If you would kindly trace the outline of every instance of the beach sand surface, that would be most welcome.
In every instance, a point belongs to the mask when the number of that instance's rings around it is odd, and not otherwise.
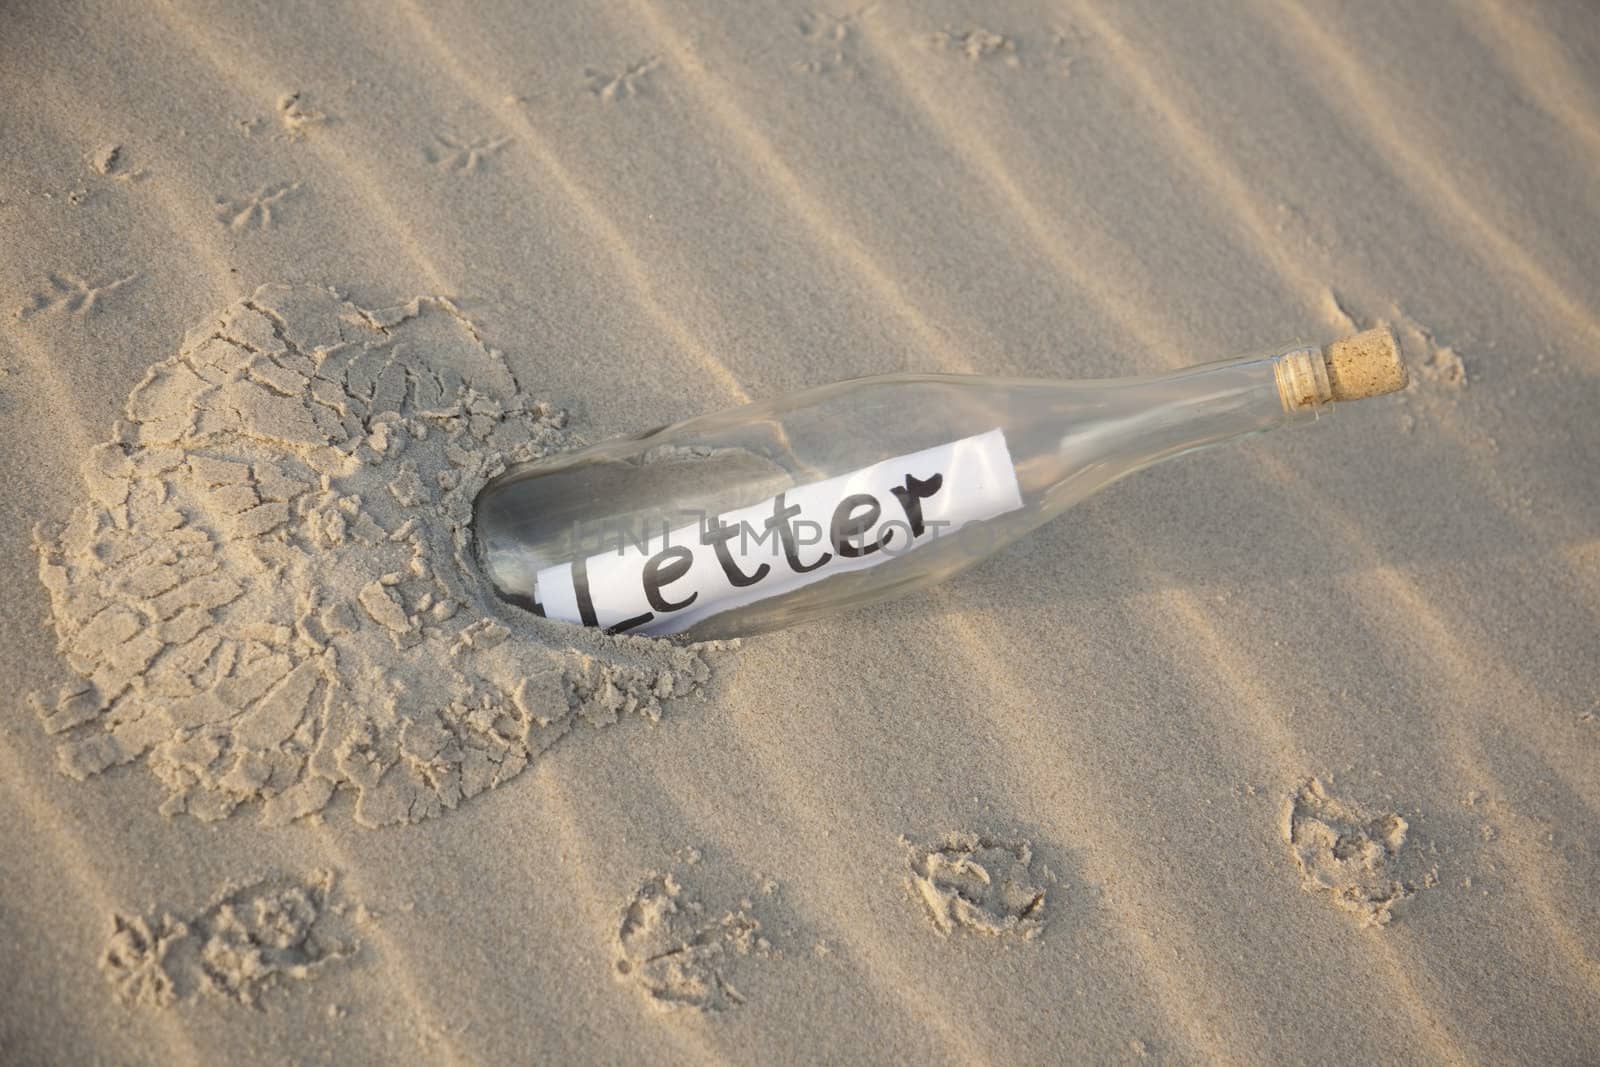
[[[0,721],[0,1058],[9,1063],[1027,1062],[1584,1064],[1600,1060],[1600,421],[1600,12],[1575,3],[872,3],[303,3],[10,4],[0,16],[0,656],[8,691]],[[1413,384],[1298,427],[1143,471],[934,591],[717,650],[605,641],[497,616],[445,575],[471,482],[510,444],[535,455],[846,377],[903,370],[1062,378],[1150,374],[1302,340],[1321,343],[1386,322],[1403,342]],[[390,365],[402,383],[469,384],[482,407],[375,428]],[[384,357],[327,395],[312,365]],[[216,687],[197,696],[161,664],[184,654]],[[315,497],[317,548],[284,548]],[[367,449],[342,468],[310,439]]]

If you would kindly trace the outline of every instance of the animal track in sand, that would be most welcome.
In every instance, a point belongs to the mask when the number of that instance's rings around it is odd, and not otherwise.
[[[215,213],[218,220],[235,232],[251,228],[267,229],[271,227],[276,220],[275,211],[278,205],[301,188],[302,182],[295,182],[263,187],[251,196],[238,199],[217,198]]]
[[[1395,903],[1437,883],[1437,871],[1419,871],[1420,858],[1406,845],[1410,828],[1406,819],[1394,812],[1371,815],[1347,801],[1331,796],[1319,778],[1309,778],[1301,782],[1286,803],[1283,832],[1301,874],[1303,890],[1327,893],[1338,907],[1359,917],[1365,925],[1387,925]]]
[[[929,35],[926,41],[935,49],[958,54],[974,64],[982,62],[998,62],[1009,68],[1020,67],[1021,63],[1017,41],[980,27],[973,27],[963,31],[954,31],[948,28]]]
[[[183,919],[114,913],[113,928],[100,957],[99,968],[123,1004],[159,1008],[209,995],[245,1005],[256,1005],[265,990],[288,981],[306,981],[358,951],[357,928],[371,921],[365,908],[338,899],[331,872],[316,872],[305,878],[267,877],[242,885],[226,885],[197,915]]]
[[[98,174],[102,176],[110,176],[117,172],[121,165],[121,158],[122,150],[120,145],[106,145],[97,149],[87,157],[90,167]]]
[[[773,956],[771,945],[760,934],[762,924],[749,913],[748,901],[716,918],[709,915],[698,897],[669,872],[649,875],[624,909],[616,938],[614,970],[619,979],[632,982],[660,1010],[688,1009],[701,1012],[717,1012],[746,1003],[744,997],[731,982],[732,971],[740,958]]]
[[[1054,61],[1058,73],[1064,77],[1070,77],[1073,72],[1073,67],[1084,58],[1084,54],[1091,41],[1090,35],[1075,24],[1069,23],[1063,26],[1053,26],[1050,30],[1050,46],[1047,58]]]
[[[96,175],[130,183],[146,176],[147,172],[144,168],[136,168],[128,161],[126,150],[120,145],[113,144],[101,146],[85,157],[87,164]]]
[[[660,65],[659,57],[649,56],[632,64],[619,73],[615,74],[594,68],[585,68],[584,72],[591,93],[603,101],[612,102],[643,94],[645,78]]]
[[[1031,939],[1041,932],[1045,922],[1046,886],[1055,880],[1047,869],[1035,869],[1032,845],[1027,841],[1003,841],[968,832],[951,832],[930,848],[916,845],[904,837],[900,841],[910,851],[911,887],[926,907],[932,924],[944,935],[956,931]]]
[[[302,91],[282,94],[275,103],[280,124],[290,139],[298,139],[303,137],[306,131],[313,126],[329,124],[331,120],[327,114],[312,107]]]
[[[178,354],[153,366],[132,393],[109,443],[94,448],[83,470],[90,499],[63,528],[37,528],[35,539],[61,651],[77,676],[52,699],[33,697],[64,773],[79,780],[139,761],[168,789],[162,812],[220,820],[245,803],[259,803],[264,822],[280,823],[319,812],[339,790],[355,795],[355,821],[369,827],[427,819],[513,777],[579,722],[604,726],[627,714],[658,719],[664,700],[694,691],[710,674],[697,649],[547,622],[500,604],[477,574],[468,529],[476,490],[511,463],[567,445],[561,414],[527,398],[502,356],[448,298],[421,298],[387,310],[362,310],[325,288],[266,286],[191,331]]]
[[[444,169],[464,173],[477,173],[488,158],[497,153],[511,141],[510,137],[481,137],[463,141],[441,134],[435,134],[435,144],[424,149],[425,158],[431,163]]]
[[[1028,66],[1065,77],[1071,77],[1075,64],[1082,60],[1091,40],[1090,36],[1075,25],[1069,24],[1064,27],[1052,26],[1045,30],[1034,30],[1023,36],[997,34],[979,26],[960,31],[947,28],[922,38],[923,42],[935,50],[962,57],[973,67],[996,64],[1013,71]],[[1041,47],[1037,41],[1047,35],[1049,42]],[[1030,58],[1025,65],[1023,57],[1025,47]]]
[[[135,273],[100,284],[92,284],[77,275],[65,272],[53,272],[47,275],[48,291],[33,294],[27,304],[17,310],[17,318],[27,318],[42,312],[64,312],[83,317],[96,310],[100,298],[135,280],[139,275]]]
[[[793,69],[802,73],[827,76],[831,75],[852,78],[858,75],[859,21],[873,11],[876,5],[871,4],[841,15],[819,12],[806,12],[799,19],[798,28],[811,54],[810,58],[793,64]]]

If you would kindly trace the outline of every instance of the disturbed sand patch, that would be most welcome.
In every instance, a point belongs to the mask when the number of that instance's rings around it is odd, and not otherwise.
[[[1320,779],[1310,778],[1302,781],[1287,801],[1283,831],[1301,875],[1304,890],[1327,893],[1339,908],[1360,917],[1364,925],[1386,925],[1391,921],[1394,904],[1437,883],[1437,872],[1416,870],[1419,861],[1407,843],[1410,825],[1397,811],[1373,815],[1347,801],[1330,795]]]
[[[624,908],[616,939],[614,970],[619,979],[632,982],[654,1007],[666,1011],[681,1009],[714,1013],[744,1004],[745,998],[732,983],[733,968],[741,958],[774,956],[771,945],[761,933],[762,925],[751,913],[749,900],[742,901],[737,909],[723,911],[720,916],[708,911],[696,893],[682,884],[672,871],[650,874]]]
[[[301,879],[274,875],[242,885],[225,885],[198,914],[184,918],[113,914],[113,929],[99,960],[100,970],[124,1004],[159,1008],[207,994],[253,1007],[266,989],[291,981],[305,981],[358,951],[357,929],[371,920],[365,908],[337,898],[333,873],[319,870]]]
[[[1031,939],[1044,930],[1047,884],[1053,880],[1048,870],[1036,867],[1031,841],[1004,841],[969,832],[951,832],[928,848],[901,838],[910,853],[911,889],[925,903],[932,924],[944,935],[956,931]]]
[[[511,778],[579,722],[602,726],[632,713],[658,719],[663,701],[695,690],[710,674],[698,650],[640,638],[610,637],[533,618],[499,603],[476,574],[468,526],[476,490],[510,464],[567,446],[563,414],[528,399],[503,358],[448,299],[422,297],[399,307],[364,311],[325,288],[265,286],[188,334],[178,354],[153,366],[132,393],[109,442],[94,449],[83,470],[90,499],[63,528],[35,530],[41,579],[49,592],[59,648],[78,679],[35,702],[65,773],[80,780],[138,760],[167,788],[162,812],[220,820],[245,803],[259,803],[264,822],[282,823],[319,812],[340,789],[354,793],[356,822],[372,827],[427,819]]]

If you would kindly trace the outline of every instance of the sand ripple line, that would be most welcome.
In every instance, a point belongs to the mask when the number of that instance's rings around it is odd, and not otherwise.
[[[467,529],[477,488],[508,465],[566,445],[561,413],[526,399],[504,361],[450,301],[432,297],[378,312],[356,308],[329,290],[268,286],[191,332],[178,355],[155,365],[133,392],[111,442],[95,448],[84,470],[90,499],[64,528],[35,531],[41,578],[50,595],[59,648],[78,677],[51,699],[34,697],[47,733],[62,735],[60,769],[79,780],[139,759],[169,790],[161,811],[215,820],[252,801],[274,825],[317,813],[341,790],[355,794],[355,821],[376,827],[427,819],[513,777],[579,722],[605,726],[626,714],[658,719],[664,700],[693,691],[710,673],[698,650],[648,640],[598,637],[503,607],[477,576]]]
[[[100,958],[99,967],[123,1004],[160,1008],[206,994],[253,1007],[266,989],[292,981],[307,981],[358,951],[357,929],[372,921],[365,907],[339,898],[333,873],[320,870],[300,879],[275,875],[242,885],[225,885],[198,914],[185,918],[113,914],[113,929]]]

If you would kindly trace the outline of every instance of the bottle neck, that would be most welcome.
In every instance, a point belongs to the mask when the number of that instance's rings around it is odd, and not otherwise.
[[[1319,349],[1300,347],[1268,354],[1221,361],[1135,381],[1108,383],[1090,405],[1078,404],[1048,461],[1040,464],[1037,474],[1052,481],[1047,493],[1051,510],[1067,506],[1114,480],[1163,460],[1283,425],[1312,419],[1330,397],[1327,376]],[[1025,482],[1032,480],[1029,471],[1018,469]]]

